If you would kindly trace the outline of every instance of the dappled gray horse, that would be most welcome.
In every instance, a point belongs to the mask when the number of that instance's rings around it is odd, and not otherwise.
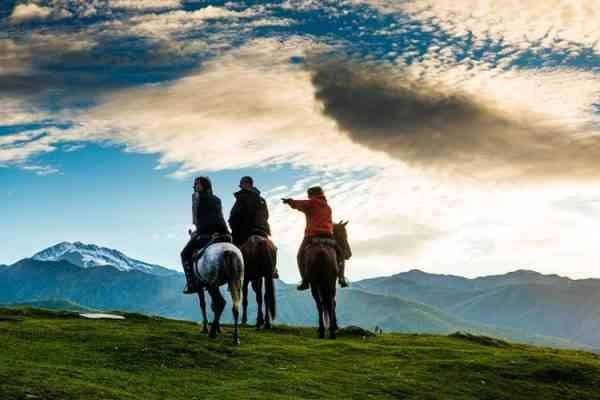
[[[231,243],[223,242],[209,245],[200,258],[194,261],[193,272],[198,281],[199,289],[198,293],[203,319],[203,331],[207,332],[206,304],[204,294],[205,288],[211,297],[212,302],[211,306],[214,316],[209,335],[214,339],[220,331],[220,319],[226,303],[220,291],[220,286],[227,284],[233,303],[234,331],[233,338],[235,343],[239,344],[239,316],[241,300],[241,291],[244,272],[244,263],[241,251]]]

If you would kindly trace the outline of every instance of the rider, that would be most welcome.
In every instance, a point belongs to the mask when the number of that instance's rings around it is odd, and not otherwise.
[[[223,216],[221,201],[212,191],[212,183],[208,177],[197,177],[194,182],[194,192],[192,198],[193,223],[195,227],[195,231],[190,230],[190,239],[182,251],[181,254],[182,263],[187,283],[183,291],[186,294],[196,293],[198,289],[196,285],[192,269],[193,259],[194,254],[197,250],[202,249],[210,242],[215,235],[225,235],[229,234],[228,228]]]
[[[308,200],[281,199],[287,205],[304,213],[306,217],[306,225],[305,234],[297,256],[298,265],[302,280],[297,290],[305,290],[309,288],[309,283],[306,276],[304,262],[306,248],[310,246],[313,238],[320,237],[334,239],[333,232],[332,211],[321,187],[316,186],[308,189]],[[339,250],[339,246],[335,246],[338,259],[338,279],[341,287],[347,287],[348,283],[344,275],[344,264]]]
[[[260,192],[254,185],[253,177],[245,176],[241,178],[239,186],[240,190],[234,194],[236,200],[229,217],[229,224],[232,231],[233,241],[236,246],[240,247],[253,235],[257,235],[268,238],[271,233],[268,221],[269,213],[266,201],[260,196]],[[277,269],[273,274],[273,278],[278,278]]]

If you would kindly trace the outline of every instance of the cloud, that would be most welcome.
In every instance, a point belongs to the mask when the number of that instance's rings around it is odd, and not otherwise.
[[[10,17],[11,21],[15,23],[19,23],[27,21],[43,19],[48,18],[52,13],[52,9],[47,7],[43,7],[33,3],[27,4],[20,4],[16,5]]]
[[[571,0],[507,0],[500,2],[489,0],[424,0],[420,1],[410,0],[406,1],[384,0],[353,0],[354,3],[371,5],[386,13],[403,13],[425,24],[436,26],[454,36],[460,37],[472,34],[476,43],[482,44],[488,39],[505,42],[517,48],[545,47],[557,49],[578,46],[592,48],[600,53],[600,27],[597,22],[600,18],[600,2],[596,0],[587,1]]]
[[[422,248],[437,238],[437,233],[431,232],[429,227],[425,227],[423,232],[416,230],[408,230],[403,233],[396,233],[382,237],[362,241],[358,241],[352,244],[352,251],[360,257],[378,256],[384,254],[389,257],[406,256],[412,256],[416,255],[424,249]]]
[[[22,167],[22,169],[28,171],[33,172],[37,175],[44,176],[59,173],[58,169],[54,167],[46,165],[26,165]]]
[[[108,93],[100,99],[98,105],[73,116],[74,127],[67,132],[73,139],[85,141],[103,139],[124,144],[132,151],[161,154],[161,165],[179,165],[177,176],[185,176],[191,172],[286,164],[341,170],[358,169],[387,162],[388,157],[374,154],[364,147],[353,144],[338,131],[332,121],[320,115],[314,97],[309,74],[301,68],[288,62],[290,57],[303,54],[306,48],[319,48],[318,44],[297,38],[284,42],[267,39],[253,41],[214,60],[206,63],[198,70],[170,84],[152,85]],[[369,153],[364,162],[357,162],[349,156]]]
[[[31,2],[26,4],[17,4],[10,15],[9,20],[14,24],[19,24],[32,21],[57,20],[74,16],[67,8],[61,7],[56,4],[50,3],[46,7],[35,2]]]
[[[569,126],[569,119],[558,120],[530,109],[503,109],[489,98],[445,84],[436,76],[415,77],[406,69],[371,64],[361,65],[351,61],[326,61],[308,62],[316,97],[322,104],[322,113],[333,119],[351,140],[375,150],[384,152],[411,165],[432,169],[450,170],[492,179],[585,178],[600,179],[600,132],[595,132],[587,126]],[[595,87],[600,89],[600,79],[596,78]]]
[[[181,7],[181,0],[110,0],[109,6],[114,9],[139,10],[155,10],[172,9]]]

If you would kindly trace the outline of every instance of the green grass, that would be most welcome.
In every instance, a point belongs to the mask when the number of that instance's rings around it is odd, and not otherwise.
[[[242,346],[231,345],[230,327],[225,327],[225,335],[214,341],[201,334],[197,324],[130,314],[125,321],[79,319],[76,314],[28,309],[0,310],[0,399],[289,399],[293,398],[396,399],[600,399],[600,357],[589,353],[524,346],[468,335],[441,336],[388,334],[374,338],[342,337],[335,341],[316,339],[315,329],[278,327],[271,331],[242,330]]]

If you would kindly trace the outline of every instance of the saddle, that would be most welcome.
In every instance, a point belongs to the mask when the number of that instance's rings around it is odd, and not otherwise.
[[[232,236],[229,234],[215,234],[213,235],[203,235],[206,239],[210,239],[206,244],[206,245],[201,248],[194,253],[193,260],[194,264],[201,258],[207,248],[213,244],[218,243],[232,243]]]

